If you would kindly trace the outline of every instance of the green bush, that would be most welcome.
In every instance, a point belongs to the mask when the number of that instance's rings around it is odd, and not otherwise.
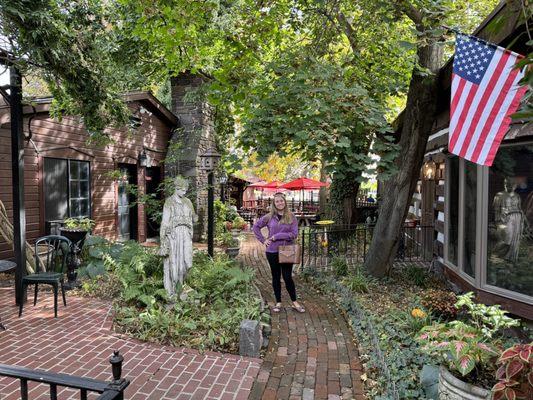
[[[349,275],[343,280],[343,284],[352,291],[358,293],[367,293],[369,289],[370,279],[365,273],[361,271],[361,268],[357,268],[354,273]]]
[[[408,264],[403,271],[403,274],[406,280],[418,286],[423,288],[427,287],[430,281],[430,276],[426,269],[418,265],[414,264]]]
[[[331,265],[332,269],[336,277],[344,277],[348,275],[348,265],[345,259],[341,257],[336,257],[332,259]]]
[[[223,202],[219,200],[214,200],[215,220],[215,235],[216,239],[226,231],[225,227],[225,223],[227,214],[227,207]]]

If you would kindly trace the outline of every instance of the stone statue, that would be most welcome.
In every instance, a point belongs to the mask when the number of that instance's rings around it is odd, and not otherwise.
[[[496,194],[493,201],[493,207],[495,216],[496,232],[499,242],[496,246],[496,251],[502,254],[504,259],[515,263],[518,257],[520,241],[524,227],[524,215],[521,208],[521,197],[514,191],[515,187],[509,178],[505,178],[504,183],[505,190]]]
[[[165,201],[160,232],[160,255],[164,256],[164,286],[170,296],[174,295],[177,282],[183,283],[187,272],[192,264],[192,256],[193,250],[192,246],[193,228],[193,224],[197,218],[192,203],[185,195],[188,188],[188,181],[180,176],[175,179],[175,192]]]

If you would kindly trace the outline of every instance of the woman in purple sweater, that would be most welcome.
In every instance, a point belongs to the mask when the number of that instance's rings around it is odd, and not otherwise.
[[[293,264],[279,263],[279,246],[292,244],[298,236],[298,222],[294,215],[289,211],[285,197],[282,193],[275,193],[270,212],[258,220],[253,227],[253,231],[258,240],[266,246],[266,256],[270,266],[272,275],[272,284],[276,300],[276,304],[271,311],[276,312],[280,312],[281,308],[281,274],[283,278],[287,290],[292,301],[292,308],[299,312],[305,312],[305,310],[297,301],[295,285],[292,276],[292,272]],[[268,227],[268,235],[266,239],[260,231],[263,227]]]

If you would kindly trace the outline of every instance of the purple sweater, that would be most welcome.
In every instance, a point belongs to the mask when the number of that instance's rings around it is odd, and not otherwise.
[[[298,237],[298,221],[294,216],[291,224],[285,224],[281,223],[278,214],[269,219],[269,215],[267,214],[256,221],[253,227],[253,231],[257,239],[262,243],[264,243],[266,239],[261,232],[261,229],[266,226],[268,229],[268,237],[273,239],[272,243],[266,248],[266,252],[271,253],[275,253],[279,252],[279,246],[292,244],[294,240]]]

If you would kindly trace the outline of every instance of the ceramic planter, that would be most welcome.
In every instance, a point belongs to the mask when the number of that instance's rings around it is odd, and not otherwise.
[[[240,249],[240,247],[230,247],[225,249],[226,254],[231,258],[235,258],[238,256]]]
[[[438,386],[439,398],[441,400],[488,400],[492,397],[490,391],[483,388],[466,383],[457,378],[451,373],[445,367],[441,366],[439,372],[439,382]]]
[[[239,236],[242,231],[241,229],[231,229],[231,233],[233,238],[238,239]]]

